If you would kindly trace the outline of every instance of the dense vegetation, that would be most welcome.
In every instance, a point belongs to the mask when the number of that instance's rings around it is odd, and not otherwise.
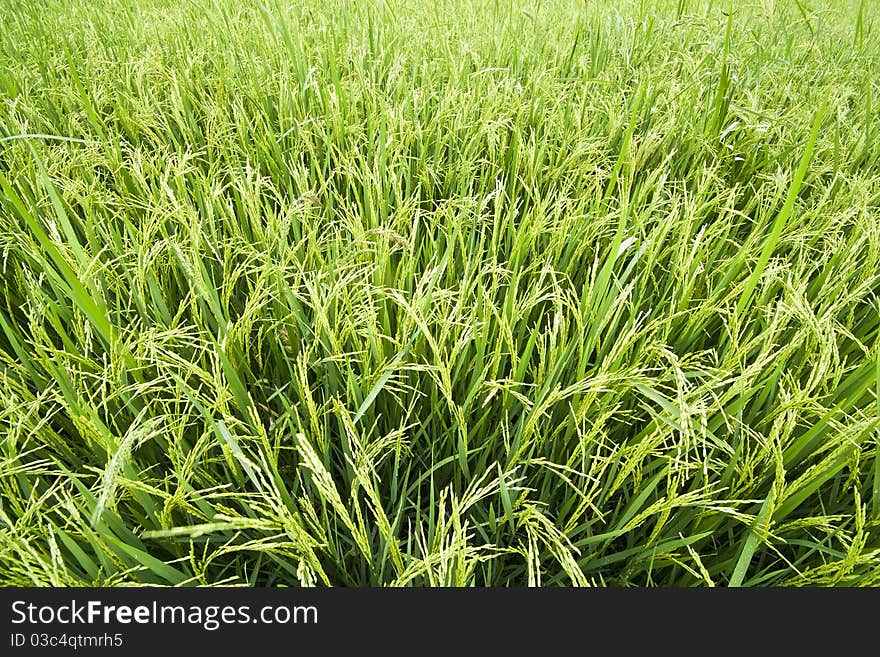
[[[880,583],[880,306],[880,48],[874,3],[783,0],[750,4],[662,0],[616,5],[568,0],[263,0],[4,0],[0,10],[0,583],[22,585],[220,584],[289,585],[866,585]]]

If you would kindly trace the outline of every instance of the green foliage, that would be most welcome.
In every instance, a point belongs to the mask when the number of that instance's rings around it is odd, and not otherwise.
[[[279,0],[11,0],[0,5],[0,580],[8,585],[645,585],[880,585],[880,134],[876,6],[865,2],[637,2],[609,5],[568,0],[404,0],[283,2]]]

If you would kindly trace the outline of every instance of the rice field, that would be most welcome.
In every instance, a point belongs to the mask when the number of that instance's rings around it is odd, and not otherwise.
[[[698,0],[327,0],[5,0],[0,3],[0,584],[24,586],[233,585],[262,586],[868,586],[880,583],[880,43],[877,4],[863,0],[767,0],[745,3]]]

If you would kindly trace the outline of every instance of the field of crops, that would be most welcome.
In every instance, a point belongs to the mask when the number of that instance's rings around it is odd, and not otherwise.
[[[511,586],[775,586],[880,584],[880,28],[875,2],[652,0],[611,3],[572,0],[3,0],[0,13],[0,584],[8,585]]]

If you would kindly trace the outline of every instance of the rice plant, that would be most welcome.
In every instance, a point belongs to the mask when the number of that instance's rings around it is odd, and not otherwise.
[[[880,584],[880,43],[875,2],[647,0],[606,3],[560,0],[4,0],[0,16],[0,585],[499,586],[844,586]]]

